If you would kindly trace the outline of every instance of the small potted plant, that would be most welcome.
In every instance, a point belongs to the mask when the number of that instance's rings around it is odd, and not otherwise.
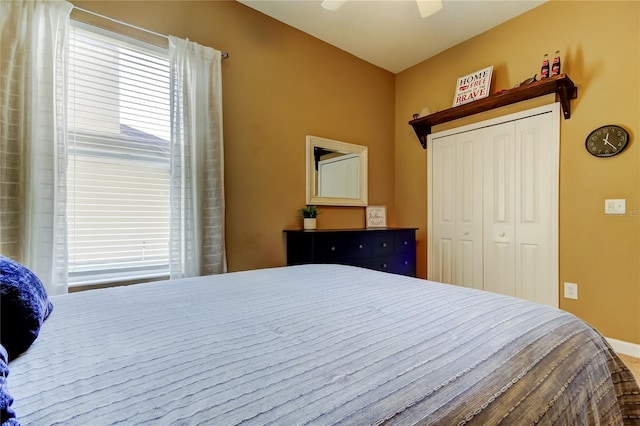
[[[304,229],[316,229],[316,218],[320,213],[316,205],[307,205],[307,206],[299,210],[303,218],[304,225]]]

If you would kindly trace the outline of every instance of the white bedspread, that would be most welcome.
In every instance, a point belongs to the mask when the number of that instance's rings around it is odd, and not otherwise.
[[[529,424],[536,420],[549,424],[586,424],[595,418],[620,420],[630,413],[620,405],[616,383],[629,383],[628,374],[596,332],[570,314],[517,299],[402,276],[337,265],[305,265],[81,292],[52,298],[54,310],[30,351],[10,364],[9,388],[15,399],[14,407],[23,425],[128,425],[335,424],[372,425],[388,421],[395,424],[490,424]]]

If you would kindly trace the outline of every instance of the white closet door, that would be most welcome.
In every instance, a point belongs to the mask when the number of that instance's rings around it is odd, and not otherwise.
[[[464,133],[456,136],[455,193],[450,195],[455,201],[455,236],[454,283],[462,286],[479,289],[483,289],[483,251],[482,172],[483,168],[482,153],[482,144],[476,144],[474,136],[470,133]]]
[[[446,283],[454,283],[454,267],[455,211],[455,165],[456,153],[455,144],[456,136],[451,136],[438,141],[429,153],[432,159],[432,166],[429,171],[434,177],[431,195],[433,208],[432,213],[432,225],[430,256],[432,260],[429,270],[429,279]]]
[[[552,135],[552,128],[549,124],[550,114],[545,114],[487,128],[483,179],[484,193],[484,289],[558,307],[557,272],[557,261],[558,169],[557,164],[558,146]]]
[[[466,286],[518,297],[558,307],[558,206],[559,108],[556,104],[429,136],[428,142],[428,278],[432,280]]]
[[[516,148],[516,157],[517,171],[515,183],[518,189],[515,193],[516,216],[515,257],[515,279],[516,285],[515,296],[556,307],[559,303],[558,284],[558,221],[559,149],[558,138],[553,133],[554,126],[549,125],[550,113],[517,121],[515,131],[517,143]]]
[[[483,288],[482,275],[482,146],[476,143],[472,134],[465,133],[444,138],[434,145],[430,153],[432,157],[432,173],[442,178],[436,180],[432,189],[433,217],[433,262],[434,268],[430,268],[430,279],[479,289]]]
[[[484,232],[484,274],[483,281],[485,290],[508,295],[516,296],[515,269],[515,234],[516,162],[515,124],[511,122],[490,127],[483,129],[484,137],[479,142],[483,143],[484,152],[483,175],[483,210]]]

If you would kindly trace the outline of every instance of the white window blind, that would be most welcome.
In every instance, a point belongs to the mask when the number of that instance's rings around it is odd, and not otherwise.
[[[68,169],[68,235],[70,284],[84,284],[122,279],[139,279],[168,274],[170,143],[169,63],[166,50],[75,22],[70,41],[68,97],[69,158]]]

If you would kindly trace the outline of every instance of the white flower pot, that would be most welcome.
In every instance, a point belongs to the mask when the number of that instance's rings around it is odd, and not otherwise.
[[[304,229],[306,230],[309,229],[316,229],[316,218],[303,218],[304,225]]]

